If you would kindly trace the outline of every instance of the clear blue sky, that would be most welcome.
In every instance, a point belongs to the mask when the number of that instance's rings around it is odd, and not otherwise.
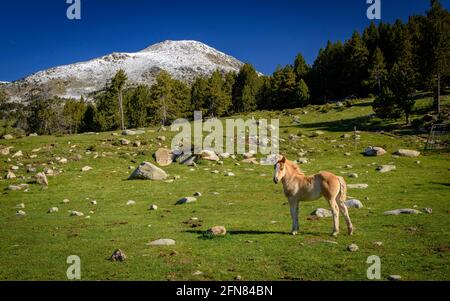
[[[329,40],[335,41],[348,39],[354,30],[360,31],[370,23],[366,16],[367,0],[229,0],[223,1],[207,0],[81,0],[81,21],[71,21],[66,18],[67,0],[1,0],[0,5],[0,27],[2,32],[0,40],[0,80],[13,81],[40,70],[59,65],[83,61],[113,52],[125,51],[130,52],[137,51],[157,42],[169,39],[174,40],[189,39],[198,40],[246,62],[252,63],[260,71],[266,74],[272,73],[278,65],[291,64],[298,51],[304,55],[308,63],[312,64],[319,50]],[[397,18],[407,20],[408,15],[424,13],[429,4],[429,0],[382,0],[382,21],[391,23]],[[449,0],[441,0],[448,9],[450,5]]]

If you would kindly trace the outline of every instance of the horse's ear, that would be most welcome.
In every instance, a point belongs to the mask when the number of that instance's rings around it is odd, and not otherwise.
[[[286,161],[286,157],[282,156],[280,160],[281,163],[285,163]]]

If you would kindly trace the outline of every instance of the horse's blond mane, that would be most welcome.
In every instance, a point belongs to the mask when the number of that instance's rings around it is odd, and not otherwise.
[[[287,160],[286,159],[286,164],[288,165],[295,171],[299,174],[304,175],[303,171],[300,169],[298,165],[291,161]]]

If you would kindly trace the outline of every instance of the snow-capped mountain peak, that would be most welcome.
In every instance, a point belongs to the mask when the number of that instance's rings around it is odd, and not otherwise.
[[[223,72],[237,72],[243,63],[232,57],[200,42],[191,40],[173,41],[168,40],[150,46],[138,52],[116,52],[87,61],[63,66],[59,66],[35,73],[11,84],[20,95],[25,95],[33,88],[44,89],[48,94],[63,97],[86,97],[90,93],[103,88],[119,69],[123,69],[127,74],[130,84],[152,84],[156,76],[162,69],[170,73],[172,77],[187,82],[192,82],[196,77],[209,75],[217,69]]]

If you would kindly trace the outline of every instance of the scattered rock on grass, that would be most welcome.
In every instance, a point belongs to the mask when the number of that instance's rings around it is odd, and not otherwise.
[[[394,165],[382,165],[378,167],[377,170],[378,171],[381,173],[384,173],[389,172],[396,169],[396,166]]]
[[[219,156],[221,159],[226,159],[230,157],[230,154],[226,152],[224,153],[220,153]]]
[[[347,250],[351,252],[355,252],[359,250],[359,247],[355,244],[351,244],[347,246]]]
[[[18,210],[16,213],[17,216],[25,216],[26,214],[26,212],[22,210]]]
[[[347,187],[349,189],[366,189],[368,188],[368,184],[348,184]]]
[[[177,205],[185,204],[195,202],[198,200],[194,197],[185,197],[181,199],[176,202],[176,206]]]
[[[420,156],[420,152],[419,151],[404,149],[400,149],[393,154],[404,157],[410,157],[412,158]]]
[[[207,230],[207,234],[214,236],[222,236],[226,235],[226,228],[223,226],[215,226]]]
[[[70,213],[70,216],[75,216],[80,217],[85,215],[81,212],[72,210],[73,211],[68,212]]]
[[[318,130],[316,132],[315,130],[312,134],[312,137],[317,137],[325,134],[325,132]]]
[[[332,216],[332,212],[330,210],[322,208],[319,208],[315,210],[311,213],[312,216],[316,216],[322,218],[326,217],[330,217]]]
[[[84,166],[81,170],[82,172],[86,172],[92,170],[92,167],[88,166]]]
[[[27,189],[28,188],[28,184],[21,184],[17,185],[10,185],[8,186],[8,190],[14,191],[18,191],[23,189]]]
[[[122,138],[118,141],[122,144],[120,145],[128,145],[132,142],[130,140],[123,138]]]
[[[16,178],[16,176],[12,171],[8,171],[5,177],[7,179],[12,179]]]
[[[168,176],[165,171],[156,166],[155,165],[148,162],[142,162],[130,176],[128,179],[131,180],[139,179],[150,180],[163,180],[167,179]]]
[[[216,154],[214,151],[208,150],[203,150],[200,155],[203,160],[214,161],[219,161],[220,159]]]
[[[428,214],[432,214],[433,211],[432,208],[423,208],[423,211]]]
[[[356,199],[350,199],[346,201],[345,204],[348,208],[355,208],[359,209],[364,207],[361,201],[360,201]]]
[[[401,280],[401,276],[399,275],[390,275],[388,278],[389,281],[399,281]]]
[[[393,210],[384,212],[384,215],[392,215],[409,214],[418,214],[421,212],[415,209],[395,209],[397,210]]]
[[[13,147],[6,147],[0,146],[0,154],[6,156],[10,154],[10,149]]]
[[[122,135],[125,136],[132,136],[136,135],[136,132],[132,130],[124,130],[123,132],[122,130]]]
[[[118,250],[114,251],[110,258],[111,261],[117,261],[121,262],[126,260],[127,258],[126,254],[121,250],[120,249],[116,249]]]
[[[37,174],[36,173],[35,179],[36,177],[36,182],[42,186],[48,186],[48,181],[46,176],[45,173],[41,172]]]
[[[307,158],[300,158],[296,161],[300,164],[307,164],[309,162]]]
[[[158,208],[158,206],[154,204],[153,204],[149,206],[149,210],[154,211],[156,211]]]
[[[166,246],[175,245],[175,240],[171,239],[157,239],[159,240],[155,240],[147,244],[147,245],[154,246]]]
[[[369,147],[365,149],[364,154],[366,156],[381,156],[386,154],[386,152],[383,148],[379,147],[373,147],[369,146]]]
[[[250,152],[244,154],[244,158],[247,159],[253,158],[255,156],[256,152],[251,150],[252,151],[248,151]]]
[[[137,204],[136,203],[136,202],[132,200],[128,200],[126,204],[128,206]]]
[[[47,212],[48,213],[55,213],[59,211],[60,210],[56,207],[54,207],[50,208]]]
[[[242,163],[253,164],[258,165],[259,163],[257,159],[255,158],[248,158],[246,159],[245,159],[241,161]]]
[[[12,158],[21,157],[23,156],[23,154],[21,150],[18,151],[12,155]]]
[[[173,161],[173,154],[171,150],[163,148],[159,148],[155,153],[154,156],[157,163],[161,166],[166,166],[170,165]]]

